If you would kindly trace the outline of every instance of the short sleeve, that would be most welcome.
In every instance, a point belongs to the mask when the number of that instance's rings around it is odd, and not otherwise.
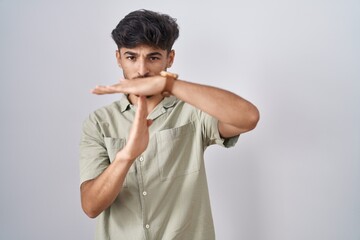
[[[233,146],[237,143],[239,136],[239,135],[229,138],[222,138],[220,135],[218,128],[218,120],[215,118],[206,113],[202,112],[200,112],[200,118],[202,126],[202,130],[205,146],[205,147],[210,145],[217,144],[224,147],[228,148]]]
[[[93,113],[89,118],[84,121],[82,129],[82,133],[80,143],[80,184],[88,180],[94,179],[99,175],[109,166],[110,162],[108,154],[104,142],[104,138],[99,125]]]

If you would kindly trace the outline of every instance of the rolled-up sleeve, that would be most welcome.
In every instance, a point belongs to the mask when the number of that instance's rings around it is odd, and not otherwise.
[[[205,146],[206,147],[210,145],[217,144],[224,147],[228,148],[233,146],[237,143],[239,136],[239,135],[229,138],[222,138],[220,135],[218,128],[218,120],[215,118],[204,112],[199,112],[200,118]]]
[[[104,138],[99,125],[93,113],[83,123],[82,132],[80,143],[80,184],[88,180],[94,179],[104,171],[108,167],[110,163],[107,151],[104,142]]]

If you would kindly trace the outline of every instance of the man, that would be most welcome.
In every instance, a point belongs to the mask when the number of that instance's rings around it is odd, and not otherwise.
[[[83,210],[91,218],[98,217],[96,239],[155,239],[211,240],[215,238],[203,158],[205,148],[214,143],[229,147],[235,144],[240,134],[251,130],[256,126],[259,116],[257,108],[249,102],[233,93],[218,88],[192,83],[178,79],[176,74],[166,72],[174,62],[175,52],[172,47],[179,34],[176,20],[167,15],[145,10],[130,12],[112,32],[112,36],[117,45],[116,57],[125,79],[111,86],[98,86],[91,92],[99,94],[125,93],[121,100],[97,110],[84,122],[80,148],[81,201]]]

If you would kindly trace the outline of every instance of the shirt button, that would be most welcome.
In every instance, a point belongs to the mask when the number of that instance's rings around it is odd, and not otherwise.
[[[147,194],[147,192],[145,191],[142,193],[145,197]]]
[[[141,163],[142,162],[144,161],[144,157],[142,156],[141,155],[139,159]]]
[[[146,229],[149,229],[150,227],[149,223],[148,225],[147,223],[145,226]]]

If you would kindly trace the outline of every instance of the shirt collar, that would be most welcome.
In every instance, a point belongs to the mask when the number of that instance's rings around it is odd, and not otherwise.
[[[163,108],[167,109],[173,107],[178,101],[178,99],[174,96],[169,96],[171,97],[166,97],[160,102],[160,106],[161,104]]]
[[[169,96],[171,97],[166,97],[157,105],[153,111],[149,114],[148,119],[154,119],[165,113],[170,108],[174,107],[179,100],[174,96]],[[123,95],[121,99],[120,100],[120,110],[122,113],[130,109],[132,105],[128,99],[127,95]]]
[[[131,104],[126,95],[123,95],[121,99],[120,100],[120,110],[122,113],[125,112],[125,111],[130,109]]]
[[[171,96],[170,97],[166,97],[157,105],[153,111],[149,114],[148,119],[154,120],[168,111],[168,109],[169,109],[175,106],[178,101],[177,97]]]

